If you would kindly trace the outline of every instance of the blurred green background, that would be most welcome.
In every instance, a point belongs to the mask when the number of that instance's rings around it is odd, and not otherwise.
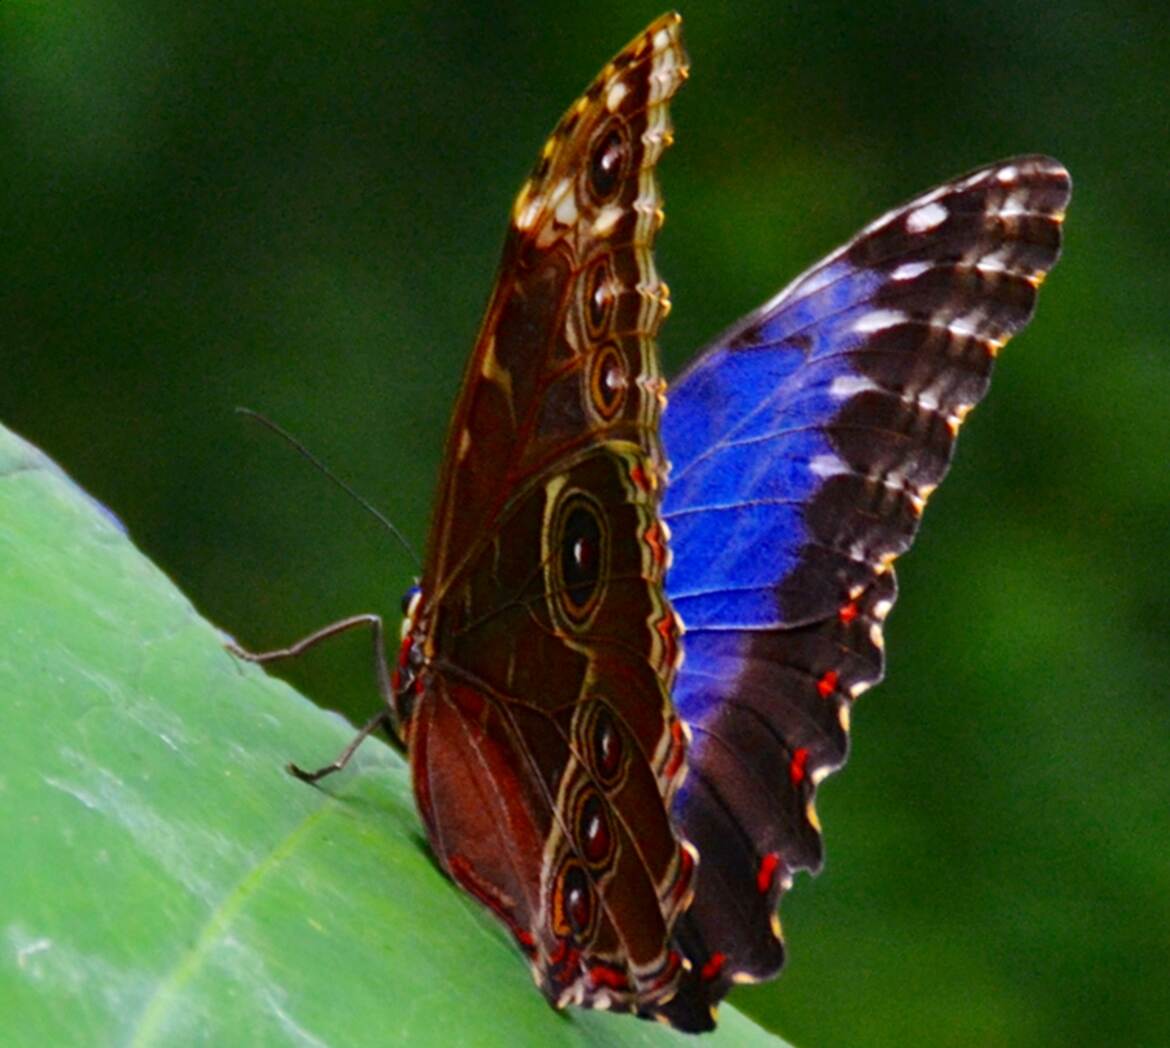
[[[661,168],[669,218],[657,256],[676,303],[662,340],[670,367],[887,207],[963,169],[1019,151],[1050,151],[1075,177],[1065,256],[1043,291],[1036,323],[1003,354],[995,391],[966,427],[952,478],[932,503],[917,550],[901,563],[902,600],[888,627],[889,679],[856,709],[853,758],[820,793],[829,864],[819,880],[799,879],[784,908],[791,963],[779,982],[736,992],[734,1001],[798,1045],[1170,1044],[1170,609],[1164,553],[1170,544],[1170,145],[1170,18],[1153,4],[722,4],[683,9],[694,74],[673,109],[679,139]],[[447,415],[490,285],[510,203],[548,130],[603,62],[662,9],[645,3],[515,4],[498,11],[442,4],[78,2],[4,4],[0,19],[0,420],[40,445],[124,519],[134,537],[212,619],[249,646],[272,646],[353,611],[378,610],[395,620],[413,563],[378,527],[266,433],[231,414],[242,403],[285,423],[423,546]],[[376,703],[364,637],[313,654],[288,675],[320,703],[362,720]],[[308,764],[333,754],[293,753]]]

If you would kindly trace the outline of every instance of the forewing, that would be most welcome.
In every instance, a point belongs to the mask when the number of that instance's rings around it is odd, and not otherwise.
[[[613,60],[561,120],[514,203],[498,277],[450,425],[423,587],[435,599],[477,557],[490,527],[544,470],[578,449],[606,440],[628,440],[641,447],[661,467],[658,425],[662,384],[654,337],[669,307],[666,287],[657,277],[651,251],[663,215],[654,166],[672,138],[667,103],[687,75],[677,14],[657,20]]]
[[[960,422],[986,391],[996,353],[1032,316],[1038,286],[1057,259],[1070,184],[1066,171],[1052,159],[1029,155],[984,168],[941,186],[880,218],[709,347],[672,386],[662,437],[672,467],[663,506],[674,553],[666,590],[685,627],[685,659],[673,692],[676,708],[693,733],[688,776],[673,805],[681,830],[699,849],[701,864],[694,905],[679,923],[678,943],[694,965],[691,980],[666,1011],[678,1023],[700,1024],[734,979],[752,981],[774,975],[784,956],[774,909],[794,870],[819,868],[823,848],[812,802],[816,783],[846,759],[850,702],[883,675],[882,624],[896,594],[892,561],[912,543],[926,499],[946,473]]]

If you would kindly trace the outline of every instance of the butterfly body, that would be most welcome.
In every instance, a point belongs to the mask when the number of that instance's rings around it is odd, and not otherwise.
[[[671,137],[666,105],[687,74],[676,15],[656,21],[614,60],[560,122],[514,205],[499,276],[453,414],[421,585],[411,604],[393,682],[396,723],[409,751],[418,809],[441,867],[508,927],[550,1001],[633,1011],[693,1031],[713,1026],[713,1008],[735,982],[770,978],[784,961],[775,909],[795,870],[819,868],[823,847],[813,804],[816,783],[846,760],[850,703],[882,674],[882,624],[897,592],[891,562],[911,545],[925,501],[946,472],[960,421],[985,392],[996,352],[1030,317],[1038,284],[1056,260],[1069,177],[1055,161],[1029,156],[976,171],[887,214],[714,342],[665,393],[654,338],[670,304],[650,253],[662,216],[654,166]]]

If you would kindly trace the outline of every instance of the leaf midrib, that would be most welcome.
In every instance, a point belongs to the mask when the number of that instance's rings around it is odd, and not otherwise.
[[[313,830],[343,802],[326,794],[321,795],[327,799],[304,818],[270,850],[266,857],[237,882],[210,914],[190,948],[183,952],[168,974],[160,979],[154,992],[142,1011],[129,1040],[130,1045],[137,1048],[166,1043],[161,1037],[172,1003],[178,1000],[184,987],[196,976],[214,947],[223,937],[249,900],[257,895],[265,883],[296,851]]]

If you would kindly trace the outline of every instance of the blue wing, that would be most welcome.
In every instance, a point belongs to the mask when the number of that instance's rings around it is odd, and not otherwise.
[[[815,783],[846,759],[849,702],[883,675],[881,624],[897,593],[891,562],[911,545],[926,500],[948,468],[959,423],[986,391],[996,351],[1032,316],[1038,286],[1057,258],[1070,184],[1066,171],[1050,158],[1021,156],[956,179],[887,214],[715,341],[672,386],[661,434],[672,467],[663,505],[673,557],[666,590],[685,627],[685,657],[674,688],[674,703],[692,732],[688,777],[674,803],[675,816],[701,855],[696,900],[678,928],[677,942],[693,963],[692,984],[679,994],[678,1010],[706,1007],[726,994],[733,976],[749,981],[773,975],[784,959],[774,910],[795,869],[819,869],[822,845],[812,806]]]

